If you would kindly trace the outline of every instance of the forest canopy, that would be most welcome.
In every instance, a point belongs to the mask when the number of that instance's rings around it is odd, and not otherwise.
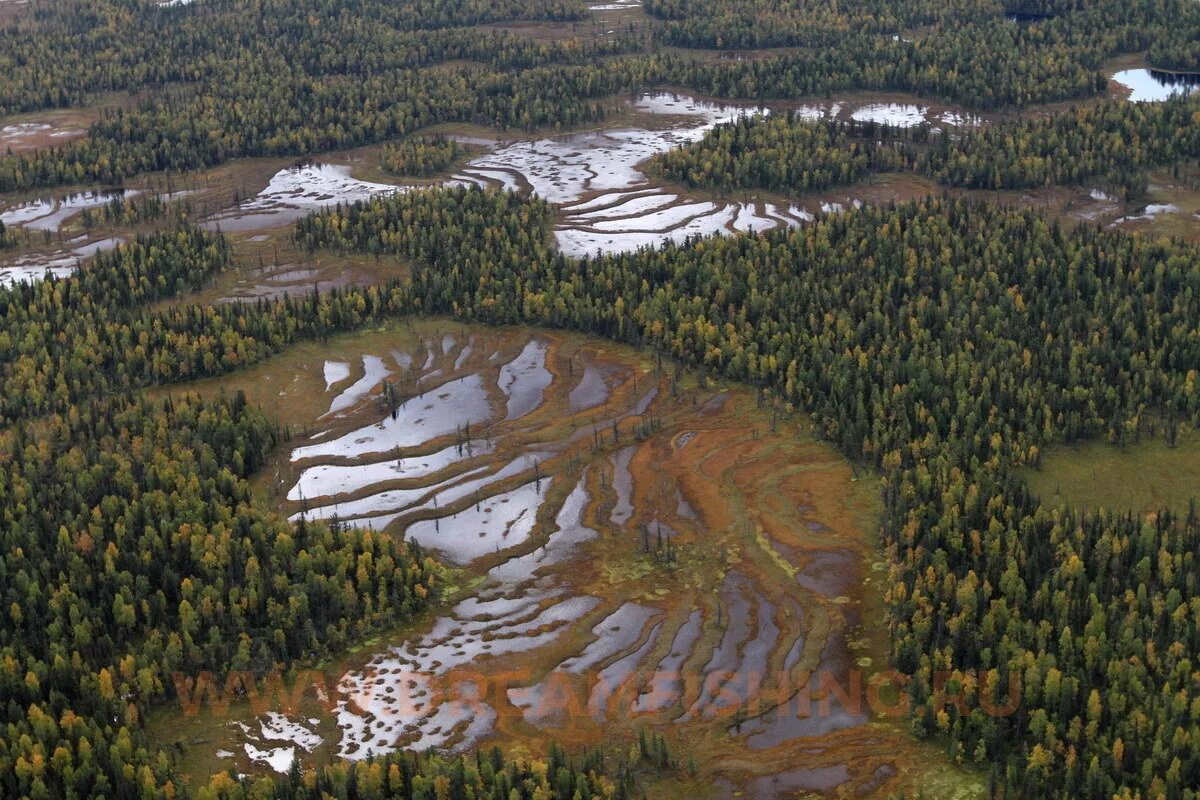
[[[0,158],[0,192],[96,181],[114,184],[148,171],[198,169],[238,157],[308,154],[387,141],[436,123],[468,122],[522,130],[577,125],[602,119],[607,97],[668,85],[726,98],[799,99],[848,90],[904,91],[987,111],[1098,95],[1108,89],[1102,61],[1161,42],[1150,55],[1170,64],[1189,61],[1187,50],[1200,27],[1200,13],[1186,0],[1107,0],[1070,9],[1035,27],[1013,24],[991,3],[874,2],[843,16],[820,4],[802,4],[776,24],[760,25],[744,5],[712,0],[687,9],[654,0],[646,10],[668,21],[651,35],[684,50],[646,52],[650,35],[641,28],[612,31],[612,36],[542,41],[475,24],[508,20],[581,20],[583,12],[576,4],[525,0],[496,4],[461,2],[398,4],[372,0],[292,0],[281,7],[255,0],[151,10],[117,0],[68,0],[33,24],[0,31],[7,80],[0,88],[0,109],[11,112],[79,105],[98,93],[164,86],[154,97],[105,112],[83,139],[58,148]],[[689,53],[689,47],[768,46],[802,43],[807,47],[751,60],[713,60]],[[753,29],[783,39],[741,42]],[[899,35],[910,26],[923,27],[917,39]]]
[[[930,176],[945,186],[978,189],[1019,189],[1053,185],[1077,185],[1090,180],[1124,193],[1130,200],[1144,192],[1149,168],[1172,164],[1195,164],[1200,158],[1200,100],[1178,96],[1162,103],[1144,104],[1113,102],[1084,106],[1056,115],[950,131],[931,131],[927,125],[903,129],[869,122],[811,121],[792,116],[748,117],[710,131],[700,142],[658,155],[652,164],[668,178],[689,185],[725,190],[758,188],[794,194],[821,191],[834,186],[850,184],[879,172],[911,171]]]
[[[404,277],[244,302],[200,303],[195,297],[241,265],[230,237],[187,224],[188,213],[148,192],[80,212],[82,233],[123,225],[124,242],[85,261],[73,275],[0,286],[0,798],[48,798],[624,798],[638,795],[641,778],[680,767],[661,736],[643,736],[624,754],[398,754],[268,779],[221,773],[205,786],[184,786],[168,752],[147,737],[145,717],[174,696],[173,672],[246,670],[258,675],[329,657],[414,617],[440,599],[448,573],[415,544],[337,523],[290,522],[255,498],[250,481],[292,432],[237,393],[194,396],[171,385],[230,373],[294,346],[406,315],[439,314],[487,323],[556,326],[639,346],[709,374],[747,383],[780,414],[803,415],[816,434],[881,481],[889,662],[909,678],[913,733],[942,742],[954,760],[986,772],[992,797],[1196,800],[1200,783],[1200,511],[1135,515],[1060,506],[1033,494],[1021,476],[1049,447],[1092,438],[1121,446],[1152,438],[1174,447],[1180,427],[1200,425],[1200,250],[1192,243],[1059,222],[1039,212],[948,196],[858,208],[769,234],[698,238],[622,254],[570,259],[554,247],[555,206],[518,192],[434,187],[321,210],[282,234],[297,251],[404,261]],[[1190,0],[864,0],[852,3],[648,0],[610,27],[575,0],[210,0],[163,6],[144,0],[62,0],[0,9],[0,109],[8,136],[36,114],[78,115],[87,132],[0,156],[5,211],[59,187],[119,185],[138,176],[196,172],[246,158],[296,159],[368,145],[372,170],[432,179],[468,157],[469,147],[425,128],[475,126],[530,137],[604,124],[632,93],[666,88],[733,100],[814,102],[851,92],[903,93],[1005,118],[983,126],[935,130],[772,114],[718,126],[688,146],[656,157],[649,169],[688,188],[814,193],[886,172],[915,172],[963,195],[980,190],[1086,185],[1139,197],[1155,169],[1194,170],[1200,157],[1200,105],[1195,98],[1143,104],[1105,99],[1114,58],[1178,72],[1200,71],[1200,5]],[[5,259],[39,237],[0,222]],[[988,714],[1014,677],[1023,692],[1013,715]],[[73,227],[43,233],[44,250],[81,234]],[[948,673],[958,704],[939,695],[936,675]]]
[[[808,411],[824,436],[885,474],[885,538],[894,555],[888,592],[895,666],[912,677],[910,699],[929,713],[913,718],[918,733],[949,737],[954,752],[991,770],[992,781],[1022,796],[1105,798],[1146,788],[1187,795],[1200,767],[1196,738],[1176,733],[1196,728],[1200,711],[1187,655],[1200,645],[1199,513],[1149,519],[1057,508],[1030,495],[1018,473],[1052,443],[1100,436],[1121,444],[1198,421],[1200,254],[1196,247],[1083,228],[1068,231],[1032,212],[997,208],[968,200],[936,199],[827,216],[804,228],[756,236],[718,237],[577,262],[552,252],[547,239],[477,251],[475,243],[511,228],[530,236],[542,202],[524,207],[501,194],[458,189],[410,193],[318,213],[297,227],[305,246],[419,257],[427,230],[417,221],[441,217],[445,248],[412,275],[412,297],[426,312],[458,314],[492,323],[532,323],[562,326],[659,348],[675,357],[768,389],[779,404]],[[986,685],[967,684],[964,707],[942,706],[933,690],[933,671],[987,676]],[[1014,672],[1026,689],[1018,712],[1010,717],[989,715]],[[485,219],[471,213],[490,193],[493,210]]]

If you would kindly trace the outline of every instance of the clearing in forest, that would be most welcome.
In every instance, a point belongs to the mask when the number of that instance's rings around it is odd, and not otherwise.
[[[759,406],[750,388],[718,385],[636,350],[557,331],[473,327],[445,319],[401,323],[319,344],[302,344],[255,368],[196,388],[242,390],[290,426],[291,436],[257,480],[260,496],[296,519],[326,518],[416,540],[452,567],[445,602],[410,629],[374,640],[339,663],[300,673],[296,707],[235,705],[224,715],[163,711],[151,735],[183,746],[182,766],[196,779],[224,769],[286,771],[296,758],[307,764],[337,756],[358,759],[403,748],[500,746],[518,752],[543,752],[552,741],[574,746],[631,741],[641,727],[662,733],[697,765],[686,791],[766,797],[834,790],[878,797],[938,781],[952,794],[976,795],[982,785],[904,733],[887,687],[871,701],[869,687],[887,668],[882,591],[888,574],[873,537],[878,513],[878,485],[808,433],[808,423]]]

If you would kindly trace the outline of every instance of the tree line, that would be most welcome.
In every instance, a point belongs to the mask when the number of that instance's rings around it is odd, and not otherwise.
[[[0,289],[0,344],[4,392],[0,477],[0,614],[0,796],[40,798],[171,796],[179,793],[167,755],[147,742],[141,723],[148,711],[174,693],[173,672],[242,670],[263,672],[339,651],[375,631],[409,618],[438,594],[441,568],[414,546],[334,524],[293,524],[253,500],[247,480],[286,433],[241,396],[140,398],[128,394],[131,388],[233,369],[280,346],[290,336],[360,320],[336,298],[311,299],[308,313],[288,303],[213,310],[192,306],[151,312],[150,305],[202,286],[229,263],[229,245],[218,235],[183,229],[139,238],[85,264],[75,276]],[[363,297],[349,303],[361,313]]]
[[[786,115],[745,117],[713,128],[699,141],[654,156],[650,167],[669,179],[689,186],[728,190],[757,188],[787,192],[819,192],[836,186],[854,183],[876,173],[912,169],[916,159],[915,143],[930,138],[929,126],[906,129],[870,122],[826,120],[810,121]]]
[[[219,774],[197,794],[204,800],[248,800],[264,792],[279,800],[387,800],[394,798],[417,800],[622,800],[637,796],[640,780],[668,776],[680,768],[665,739],[660,734],[647,734],[643,728],[627,752],[607,753],[602,748],[591,748],[572,759],[560,745],[552,743],[545,758],[506,758],[498,747],[476,752],[473,757],[450,757],[433,754],[396,753],[352,763],[344,762],[327,766],[302,774],[295,768],[284,781],[267,778],[240,780],[229,774]]]
[[[943,736],[953,755],[991,766],[993,784],[1017,795],[1106,797],[1142,791],[1187,797],[1199,768],[1195,690],[1183,661],[1198,647],[1197,513],[1148,519],[1049,507],[1031,496],[1017,473],[1051,443],[1100,436],[1122,445],[1149,434],[1153,417],[1196,424],[1199,298],[1195,247],[1085,228],[1067,231],[1030,212],[942,198],[824,217],[808,227],[758,236],[714,238],[594,259],[570,260],[552,249],[549,205],[509,193],[458,188],[413,192],[317,213],[296,227],[301,245],[405,256],[413,277],[387,286],[211,309],[184,305],[149,311],[145,301],[197,283],[224,263],[226,247],[217,235],[185,230],[139,240],[72,278],[15,288],[5,294],[7,347],[52,365],[74,352],[110,353],[111,332],[129,326],[155,371],[120,374],[130,346],[84,370],[22,368],[20,391],[5,388],[8,418],[63,420],[59,445],[21,433],[19,474],[27,481],[5,506],[23,522],[3,564],[20,619],[7,653],[67,644],[64,664],[98,633],[42,591],[58,574],[34,573],[28,557],[53,543],[68,554],[82,530],[107,554],[173,552],[158,526],[113,525],[103,495],[68,507],[104,516],[66,523],[57,505],[65,475],[128,502],[143,479],[158,488],[177,460],[212,472],[217,485],[241,499],[237,476],[259,465],[270,434],[204,433],[211,457],[162,437],[190,435],[188,418],[170,417],[197,401],[133,402],[132,417],[94,402],[121,388],[226,371],[287,345],[404,312],[452,313],[492,323],[549,324],[642,344],[762,388],[781,409],[810,412],[818,433],[883,472],[894,664],[912,675],[911,698],[930,713],[914,718],[918,732]],[[19,796],[35,784],[128,785],[126,765],[141,751],[136,723],[105,732],[106,719],[129,717],[128,707],[66,701],[51,714],[36,703],[9,703],[15,756],[0,770]],[[182,657],[199,664],[234,645],[203,622],[212,603],[158,601],[140,602],[141,590],[164,580],[157,563],[154,577],[113,582],[104,598],[102,661],[122,646],[121,630],[196,630]],[[119,426],[128,418],[143,438],[115,431],[94,438],[101,463],[117,470],[130,451],[163,460],[115,478],[88,466],[89,425]],[[315,646],[298,615],[256,655],[256,638],[247,647],[252,665]],[[46,719],[59,720],[68,706],[85,724],[52,767],[33,768],[58,749]],[[1020,710],[1009,718],[988,716],[978,702],[989,691],[996,706],[1011,674],[1024,686]],[[15,657],[6,690],[25,701],[51,680]],[[117,742],[125,761],[79,771],[85,739]],[[197,499],[172,495],[163,514],[205,513],[210,482],[187,480]],[[962,691],[962,709],[937,701],[931,675],[949,669]],[[137,782],[163,786],[170,773],[148,754],[132,772]],[[212,265],[192,272],[152,259],[158,249]],[[176,663],[169,639],[147,664]],[[71,626],[31,626],[63,609]],[[107,567],[70,572],[65,588]],[[237,397],[223,399],[233,414],[252,414]],[[301,563],[283,547],[276,569]],[[310,535],[284,526],[272,541]],[[124,531],[152,537],[127,549]],[[346,641],[327,625],[316,641]],[[61,324],[79,314],[93,314],[86,325]],[[159,686],[138,668],[153,697]],[[358,613],[382,608],[361,599]],[[37,390],[43,401],[14,401]],[[48,570],[60,557],[34,559]]]
[[[808,226],[756,236],[720,237],[577,261],[554,252],[547,233],[539,245],[474,251],[485,231],[523,225],[522,215],[539,219],[538,202],[472,222],[467,213],[447,217],[452,245],[428,266],[413,261],[411,292],[420,309],[486,321],[561,326],[647,346],[763,388],[782,409],[809,412],[818,433],[884,474],[884,536],[892,558],[888,589],[893,662],[912,677],[910,699],[926,713],[912,718],[917,733],[942,737],[951,754],[989,769],[994,796],[1083,797],[1194,797],[1200,774],[1200,707],[1189,659],[1200,647],[1200,514],[1150,516],[1058,508],[1032,497],[1019,473],[1053,443],[1101,436],[1120,446],[1151,434],[1154,419],[1198,422],[1200,283],[1197,247],[1088,228],[1065,230],[1037,213],[944,197],[823,217]],[[433,217],[472,203],[466,190],[433,190],[322,212],[297,229],[305,244],[404,254],[419,252],[394,219]],[[1020,682],[1020,703],[1011,716],[990,716],[982,706],[1003,707],[1011,676]],[[962,705],[940,701],[932,681],[938,670],[952,674],[948,690]]]
[[[264,302],[205,305],[183,302],[152,309],[151,304],[206,286],[229,265],[229,244],[223,237],[187,227],[146,236],[86,260],[75,276],[19,284],[0,291],[0,420],[8,424],[50,413],[65,413],[95,397],[117,395],[141,388],[224,373],[257,361],[299,339],[318,339],[408,310],[408,297],[398,289],[374,288],[316,293]]]
[[[13,111],[82,103],[96,92],[157,87],[155,95],[106,111],[84,139],[31,154],[0,156],[0,192],[88,182],[115,184],[145,171],[198,169],[245,156],[303,155],[401,138],[430,123],[465,122],[524,130],[598,122],[613,95],[671,85],[726,98],[796,99],[854,90],[902,91],[954,101],[975,109],[997,109],[1092,96],[1108,90],[1101,68],[1105,58],[1146,48],[1177,15],[1177,0],[1098,3],[1038,26],[1017,26],[1000,17],[975,23],[972,3],[946,9],[913,0],[872,5],[906,20],[941,19],[931,32],[913,40],[851,27],[833,41],[760,59],[716,61],[679,52],[644,53],[650,41],[640,31],[546,42],[492,29],[471,29],[460,26],[502,19],[572,19],[578,8],[524,0],[487,9],[466,2],[424,3],[399,9],[381,0],[290,0],[281,7],[261,0],[231,0],[190,9],[147,10],[133,0],[73,1],[38,13],[33,23],[0,32],[8,79],[0,90],[0,108]]]
[[[1167,70],[1190,73],[1200,73],[1200,9],[1193,4],[1184,6],[1172,25],[1167,28],[1148,48],[1147,59],[1152,67]]]
[[[1200,102],[1180,96],[1158,104],[1111,102],[1076,107],[1064,113],[973,128],[935,132],[927,125],[904,129],[869,122],[813,121],[786,115],[744,118],[712,129],[699,142],[656,156],[652,164],[668,178],[685,184],[726,190],[759,188],[783,192],[819,191],[858,181],[874,173],[905,170],[927,175],[946,186],[979,189],[1019,189],[1093,181],[1133,199],[1145,190],[1147,169],[1168,164],[1194,163],[1200,156]]]
[[[0,89],[0,112],[11,113],[86,103],[94,93],[162,86],[173,83],[210,84],[230,80],[246,70],[276,70],[281,74],[368,73],[386,68],[427,66],[455,59],[483,60],[504,67],[523,67],[611,52],[624,44],[602,40],[539,41],[498,30],[470,29],[474,25],[511,20],[582,19],[581,11],[572,4],[553,0],[516,0],[494,3],[451,0],[398,4],[372,0],[289,0],[285,4],[263,0],[228,0],[190,9],[175,7],[149,9],[137,0],[67,0],[51,9],[39,9],[32,20],[0,29],[0,48],[7,81]]]
[[[661,22],[653,29],[656,41],[679,47],[737,50],[789,47],[846,47],[868,35],[915,39],[916,46],[951,54],[961,65],[973,59],[967,41],[999,67],[998,52],[1019,50],[1032,59],[1072,57],[1091,69],[1098,69],[1105,58],[1146,49],[1150,64],[1159,69],[1200,72],[1200,10],[1193,3],[1177,0],[1145,0],[1136,3],[1039,0],[999,3],[989,0],[958,0],[952,3],[932,3],[925,0],[874,0],[847,6],[810,2],[780,4],[757,0],[738,2],[731,0],[645,0],[644,10]]]
[[[1155,43],[1148,50],[1147,57],[1151,64],[1159,69],[1187,73],[1183,78],[1195,80],[1196,73],[1200,73],[1200,43],[1194,30],[1182,36],[1178,35]]]
[[[411,137],[400,142],[386,145],[381,152],[380,165],[383,170],[399,176],[429,177],[446,171],[449,167],[465,157],[472,149],[451,138],[440,136]]]
[[[174,693],[173,672],[270,670],[298,659],[334,653],[371,632],[410,617],[438,592],[439,567],[416,549],[384,536],[314,524],[295,526],[253,501],[246,477],[258,468],[281,432],[240,395],[206,399],[184,397],[169,399],[97,398],[5,432],[0,481],[5,520],[0,529],[0,592],[5,622],[0,628],[0,721],[0,794],[36,798],[171,796],[178,792],[166,754],[147,741],[141,723],[150,709]]]
[[[603,120],[614,95],[659,86],[681,86],[720,97],[799,98],[858,88],[895,89],[960,100],[971,106],[984,108],[1094,94],[1107,84],[1102,75],[1064,61],[1064,83],[1045,75],[1030,75],[1017,53],[1012,64],[1017,85],[995,79],[996,64],[980,60],[965,74],[949,80],[949,71],[920,64],[931,53],[918,53],[908,43],[870,40],[857,46],[824,53],[802,52],[761,61],[715,63],[669,53],[646,56],[625,56],[599,63],[547,66],[512,72],[469,67],[385,70],[368,76],[334,74],[314,77],[274,71],[262,76],[250,71],[201,93],[179,90],[130,108],[108,109],[85,137],[56,148],[0,157],[0,192],[89,182],[115,184],[140,173],[166,170],[177,172],[212,166],[237,157],[311,154],[396,139],[436,123],[469,122],[505,129],[568,128]],[[856,62],[862,58],[879,59],[877,67],[866,71]]]
[[[696,2],[681,0],[645,0],[643,7],[648,14],[664,22],[655,30],[658,40],[677,46],[728,49],[750,49],[795,46],[835,46],[849,33],[896,34],[911,29],[932,26],[947,20],[959,25],[995,17],[998,6],[989,0],[961,0],[951,3],[936,3],[929,0],[870,0],[845,6],[808,1],[780,5],[763,0],[736,3],[729,0],[703,0]]]

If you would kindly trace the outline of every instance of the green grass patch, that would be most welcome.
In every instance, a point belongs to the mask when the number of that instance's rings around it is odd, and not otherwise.
[[[1097,442],[1055,448],[1044,460],[1042,469],[1029,472],[1028,477],[1031,488],[1046,502],[1058,501],[1077,508],[1102,508],[1115,511],[1131,510],[1141,513],[1168,509],[1185,514],[1193,497],[1200,500],[1200,433],[1189,431],[1180,435],[1176,447],[1168,447],[1159,436],[1124,448]]]

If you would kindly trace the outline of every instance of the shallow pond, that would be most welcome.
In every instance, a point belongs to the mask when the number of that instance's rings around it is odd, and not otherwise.
[[[67,220],[85,209],[100,207],[112,201],[136,196],[139,192],[131,190],[107,190],[86,192],[57,197],[47,197],[10,206],[0,213],[0,222],[9,227],[22,226],[33,230],[53,232],[58,231]]]
[[[547,351],[546,342],[535,339],[530,341],[516,358],[502,367],[498,380],[498,385],[507,398],[507,419],[512,420],[529,414],[540,406],[546,389],[554,378],[545,365]]]
[[[626,603],[592,627],[592,633],[596,638],[577,655],[565,660],[544,680],[531,686],[508,689],[508,699],[517,708],[521,709],[526,719],[535,724],[549,721],[564,722],[554,713],[562,709],[548,699],[547,693],[552,682],[557,679],[556,673],[582,674],[615,656],[635,648],[647,623],[656,615],[656,610],[633,603]],[[623,669],[619,667],[609,677],[614,678]],[[597,687],[605,680],[602,670]],[[627,653],[630,658],[643,648],[636,648],[633,653]]]
[[[318,420],[332,398],[362,394],[382,368],[416,396],[397,407],[398,433],[383,409],[358,401],[316,422],[319,429],[277,462],[276,496],[289,513],[311,502],[310,516],[337,516],[417,542],[463,568],[447,573],[448,601],[333,668],[322,685],[329,688],[318,715],[240,714],[236,725],[205,732],[219,766],[264,773],[336,757],[359,759],[400,749],[454,749],[518,742],[540,748],[552,737],[573,746],[611,740],[640,723],[696,740],[720,740],[722,752],[697,756],[717,775],[722,754],[755,766],[737,779],[744,790],[769,773],[782,771],[772,787],[839,786],[841,774],[823,771],[844,757],[795,762],[799,750],[878,734],[849,702],[800,713],[747,718],[735,702],[776,685],[764,672],[779,664],[799,678],[810,665],[843,681],[854,663],[845,634],[863,586],[827,575],[848,565],[806,539],[826,537],[797,523],[795,570],[808,573],[799,582],[749,554],[758,545],[726,516],[763,500],[732,473],[769,474],[813,442],[794,448],[794,433],[747,438],[745,425],[756,406],[749,391],[689,388],[661,393],[667,377],[648,380],[652,358],[624,356],[551,330],[523,332],[417,323],[402,330],[373,332],[353,350],[338,339],[290,366],[282,381],[314,392],[308,423]],[[641,550],[641,536],[620,531],[635,520],[647,522],[653,540],[660,530],[683,557],[668,569]],[[860,534],[816,498],[804,518],[828,517],[848,542]],[[418,380],[455,362],[466,374],[422,392]],[[471,407],[481,419],[470,446],[459,437],[461,412]],[[649,413],[664,426],[638,441],[631,417]],[[600,440],[576,435],[596,424],[575,406],[606,420]],[[862,783],[881,760],[852,763],[852,778]],[[844,589],[857,600],[845,605],[823,595]],[[731,442],[737,442],[736,468],[728,461]],[[622,420],[619,438],[610,434],[612,420]],[[825,464],[832,456],[821,450],[813,464]],[[513,401],[515,421],[502,420]],[[839,731],[838,741],[814,741]],[[518,397],[531,377],[535,388]]]
[[[382,421],[353,431],[333,440],[295,449],[291,457],[293,461],[330,456],[352,458],[374,453],[384,453],[407,447],[413,447],[459,431],[467,424],[478,424],[490,418],[491,410],[481,375],[474,374],[436,387],[399,405],[395,414],[386,416]]]
[[[33,282],[43,279],[48,273],[58,278],[68,277],[77,270],[79,262],[103,250],[113,249],[125,239],[122,237],[111,237],[86,243],[69,250],[60,250],[49,253],[28,254],[15,257],[0,263],[0,286],[7,286],[20,282]]]
[[[577,546],[598,536],[598,531],[584,524],[583,516],[590,499],[586,486],[586,473],[565,501],[555,520],[555,528],[543,546],[521,556],[514,557],[491,569],[487,574],[489,579],[504,584],[515,584],[531,579],[538,570],[563,562]]]
[[[488,498],[454,515],[411,523],[405,530],[405,538],[437,551],[454,563],[465,564],[477,558],[522,544],[533,530],[538,511],[552,482],[551,478],[547,477],[526,484],[511,491]]]
[[[624,527],[632,516],[634,508],[632,503],[633,485],[633,479],[630,469],[630,463],[637,449],[636,445],[630,445],[617,452],[612,459],[613,469],[613,484],[616,494],[616,501],[609,516],[610,521],[617,527]]]
[[[1162,101],[1176,95],[1193,93],[1200,84],[1200,75],[1177,74],[1142,68],[1119,71],[1111,77],[1115,82],[1129,89],[1128,99],[1133,102],[1151,102]]]
[[[363,368],[363,376],[333,399],[327,414],[333,414],[353,406],[363,399],[386,378],[392,374],[381,357],[365,354],[362,358]],[[326,380],[329,386],[329,377],[327,373]]]
[[[752,607],[746,593],[747,589],[745,578],[736,573],[729,573],[721,593],[723,634],[717,647],[712,654],[702,673],[704,680],[700,696],[686,713],[676,721],[689,721],[702,712],[716,699],[722,686],[738,665],[738,654],[744,643],[748,641],[752,633],[751,613]]]
[[[310,164],[303,166],[281,170],[272,177],[267,185],[255,198],[213,216],[205,223],[207,227],[233,232],[274,227],[293,223],[308,213],[340,203],[347,204],[377,196],[406,190],[410,187],[364,181],[352,177],[349,166],[328,164]]]
[[[610,392],[605,373],[596,363],[589,361],[585,365],[583,373],[578,383],[568,396],[568,409],[572,412],[579,412],[599,405],[605,402],[608,398]]]

